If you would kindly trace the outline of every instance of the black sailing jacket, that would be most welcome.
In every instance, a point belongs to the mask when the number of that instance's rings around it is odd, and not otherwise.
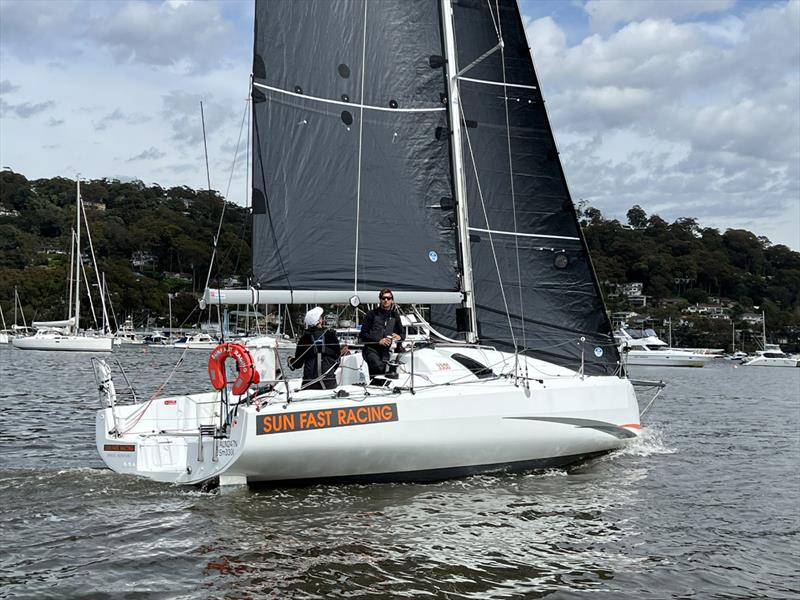
[[[405,338],[405,332],[398,312],[395,307],[389,311],[378,307],[366,313],[363,319],[359,339],[367,345],[379,348],[378,343],[381,339],[394,333],[398,334],[401,340]]]
[[[318,328],[309,328],[302,335],[298,341],[294,358],[290,367],[293,371],[302,364],[303,368],[303,388],[308,389],[332,389],[336,387],[335,371],[337,367],[341,353],[340,344],[335,332]],[[320,376],[320,370],[325,374],[323,380],[307,385]]]

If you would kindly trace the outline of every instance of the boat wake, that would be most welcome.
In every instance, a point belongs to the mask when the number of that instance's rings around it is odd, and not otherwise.
[[[655,455],[667,455],[676,453],[678,449],[668,446],[665,440],[665,432],[658,428],[650,426],[651,427],[644,427],[637,438],[632,440],[627,446],[613,453],[612,456],[628,456],[647,457]]]

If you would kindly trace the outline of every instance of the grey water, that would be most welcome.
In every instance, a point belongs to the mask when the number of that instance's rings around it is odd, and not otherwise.
[[[665,380],[669,385],[643,418],[644,433],[630,448],[569,470],[474,477],[431,484],[346,485],[244,490],[223,494],[154,483],[107,471],[94,448],[94,412],[99,406],[89,357],[83,354],[27,353],[8,346],[0,347],[0,598],[575,598],[800,598],[800,369],[735,367],[723,361],[703,369],[639,368],[634,377]],[[124,363],[140,395],[147,398],[167,379],[182,351],[129,347],[113,354]],[[204,351],[187,352],[162,394],[208,390]]]

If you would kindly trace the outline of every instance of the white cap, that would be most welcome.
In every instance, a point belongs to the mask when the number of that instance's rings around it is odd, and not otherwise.
[[[324,312],[321,307],[316,307],[311,309],[306,313],[304,318],[304,322],[307,327],[313,327],[318,323]]]

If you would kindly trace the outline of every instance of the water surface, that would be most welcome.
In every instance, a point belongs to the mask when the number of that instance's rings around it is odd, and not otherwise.
[[[800,598],[800,369],[736,368],[724,363],[701,369],[638,368],[633,377],[666,380],[669,386],[644,417],[644,435],[628,449],[567,471],[474,477],[432,484],[338,485],[207,493],[117,475],[105,469],[94,448],[94,414],[99,405],[90,363],[87,355],[25,352],[0,345],[0,540],[0,598],[539,598],[603,597],[614,598]],[[148,397],[171,374],[181,350],[126,348],[113,355],[124,363],[141,397]],[[163,393],[208,390],[204,351],[188,352]]]

